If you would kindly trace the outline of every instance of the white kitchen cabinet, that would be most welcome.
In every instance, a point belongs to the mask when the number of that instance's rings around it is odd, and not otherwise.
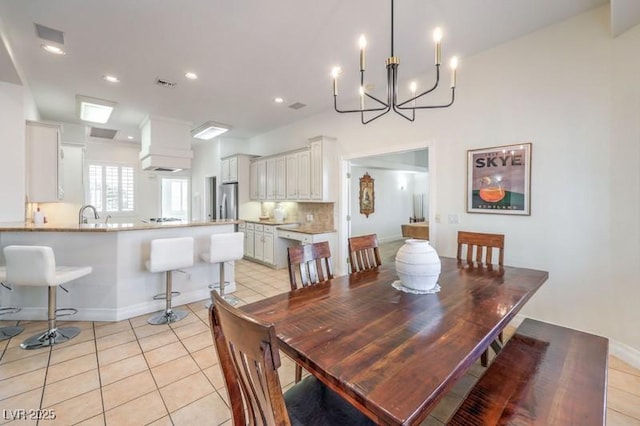
[[[276,158],[271,158],[266,160],[266,200],[276,200]]]
[[[222,183],[231,183],[238,182],[238,159],[237,155],[232,157],[222,159],[221,164],[221,175]]]
[[[298,200],[298,154],[296,153],[286,155],[286,200]]]
[[[334,139],[323,136],[310,139],[310,165],[311,199],[321,201],[336,201],[337,185],[337,159]]]
[[[310,154],[308,148],[302,151],[286,155],[286,200],[304,200],[310,198],[310,185],[309,162]]]
[[[257,161],[257,167],[256,174],[257,172],[258,195],[258,199],[263,200],[267,199],[267,184],[266,169],[267,163],[265,160]]]
[[[286,199],[286,156],[281,156],[276,158],[275,163],[276,161],[276,177],[275,181],[276,185],[275,192],[275,196],[276,200],[282,200]]]
[[[244,232],[244,257],[254,258],[254,223],[241,223],[238,227],[239,232]]]
[[[258,183],[257,162],[251,162],[249,167],[250,171],[250,200],[259,200],[259,193],[258,191],[259,185]]]
[[[263,236],[263,261],[268,264],[274,264],[274,253],[275,249],[274,244],[274,237],[273,233],[269,234],[270,233],[265,232]]]
[[[310,168],[310,150],[306,150],[298,153],[298,198],[300,200],[309,200],[310,198],[311,171]]]
[[[246,222],[245,235],[245,258],[257,261],[273,268],[279,269],[286,267],[288,263],[287,256],[287,247],[295,243],[278,237],[276,226],[269,225],[265,225],[257,223]]]
[[[264,226],[260,224],[255,224],[254,237],[254,254],[253,258],[256,260],[263,261],[264,259]]]
[[[275,201],[280,200],[303,201],[307,200],[329,202],[336,202],[338,190],[337,159],[334,139],[323,136],[310,139],[310,148],[253,161],[250,172],[252,185],[251,199],[263,201]]]
[[[245,229],[244,250],[244,254],[245,256],[253,258],[255,255],[255,234],[254,230],[251,230],[247,229],[246,231]]]
[[[62,175],[62,152],[60,148],[60,139],[61,129],[59,125],[31,122],[26,123],[26,169],[27,173],[26,180],[27,198],[29,202],[54,202],[59,201],[63,198],[64,192],[62,186],[63,180]]]

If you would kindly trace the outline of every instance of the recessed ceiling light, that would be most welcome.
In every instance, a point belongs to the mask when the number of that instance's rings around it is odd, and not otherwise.
[[[129,140],[133,140],[135,138],[132,136],[127,136],[128,141]]]
[[[76,97],[77,111],[81,120],[103,124],[107,123],[116,104],[115,102],[78,95]]]
[[[119,83],[120,81],[121,80],[117,77],[112,75],[103,75],[103,79],[108,82],[113,83]]]
[[[284,99],[281,97],[275,97],[274,100],[275,103],[280,104],[284,102]]]
[[[191,80],[194,80],[198,79],[198,75],[192,72],[187,72],[186,74],[185,72],[185,77]]]
[[[47,44],[43,44],[42,47],[44,50],[50,53],[60,55],[65,55],[66,53],[60,48],[56,46]]]
[[[209,140],[217,136],[226,132],[231,128],[229,126],[211,121],[208,121],[191,132],[193,137],[198,139]]]

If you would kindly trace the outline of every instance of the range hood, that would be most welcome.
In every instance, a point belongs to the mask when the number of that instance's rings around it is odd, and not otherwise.
[[[142,169],[149,171],[163,171],[172,172],[191,168],[191,161],[193,154],[191,147],[191,136],[190,131],[191,123],[164,117],[148,116],[141,124],[141,151],[139,155]]]

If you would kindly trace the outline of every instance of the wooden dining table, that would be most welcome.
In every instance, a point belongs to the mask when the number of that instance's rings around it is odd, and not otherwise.
[[[445,394],[492,343],[548,277],[545,271],[511,267],[498,268],[472,267],[449,258],[441,258],[442,271],[439,278],[440,292],[432,294],[412,294],[397,290],[391,285],[397,278],[393,264],[384,264],[376,269],[338,277],[324,283],[291,291],[247,305],[241,308],[262,320],[274,323],[281,350],[328,386],[337,392],[378,424],[411,425],[421,423]]]

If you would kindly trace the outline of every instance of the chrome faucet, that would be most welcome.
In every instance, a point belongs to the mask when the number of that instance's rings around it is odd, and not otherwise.
[[[84,218],[84,211],[87,209],[92,209],[94,213],[95,219],[99,219],[99,216],[97,211],[95,207],[91,205],[85,205],[80,208],[79,212],[78,221],[79,224],[87,224],[87,220],[85,216]]]

